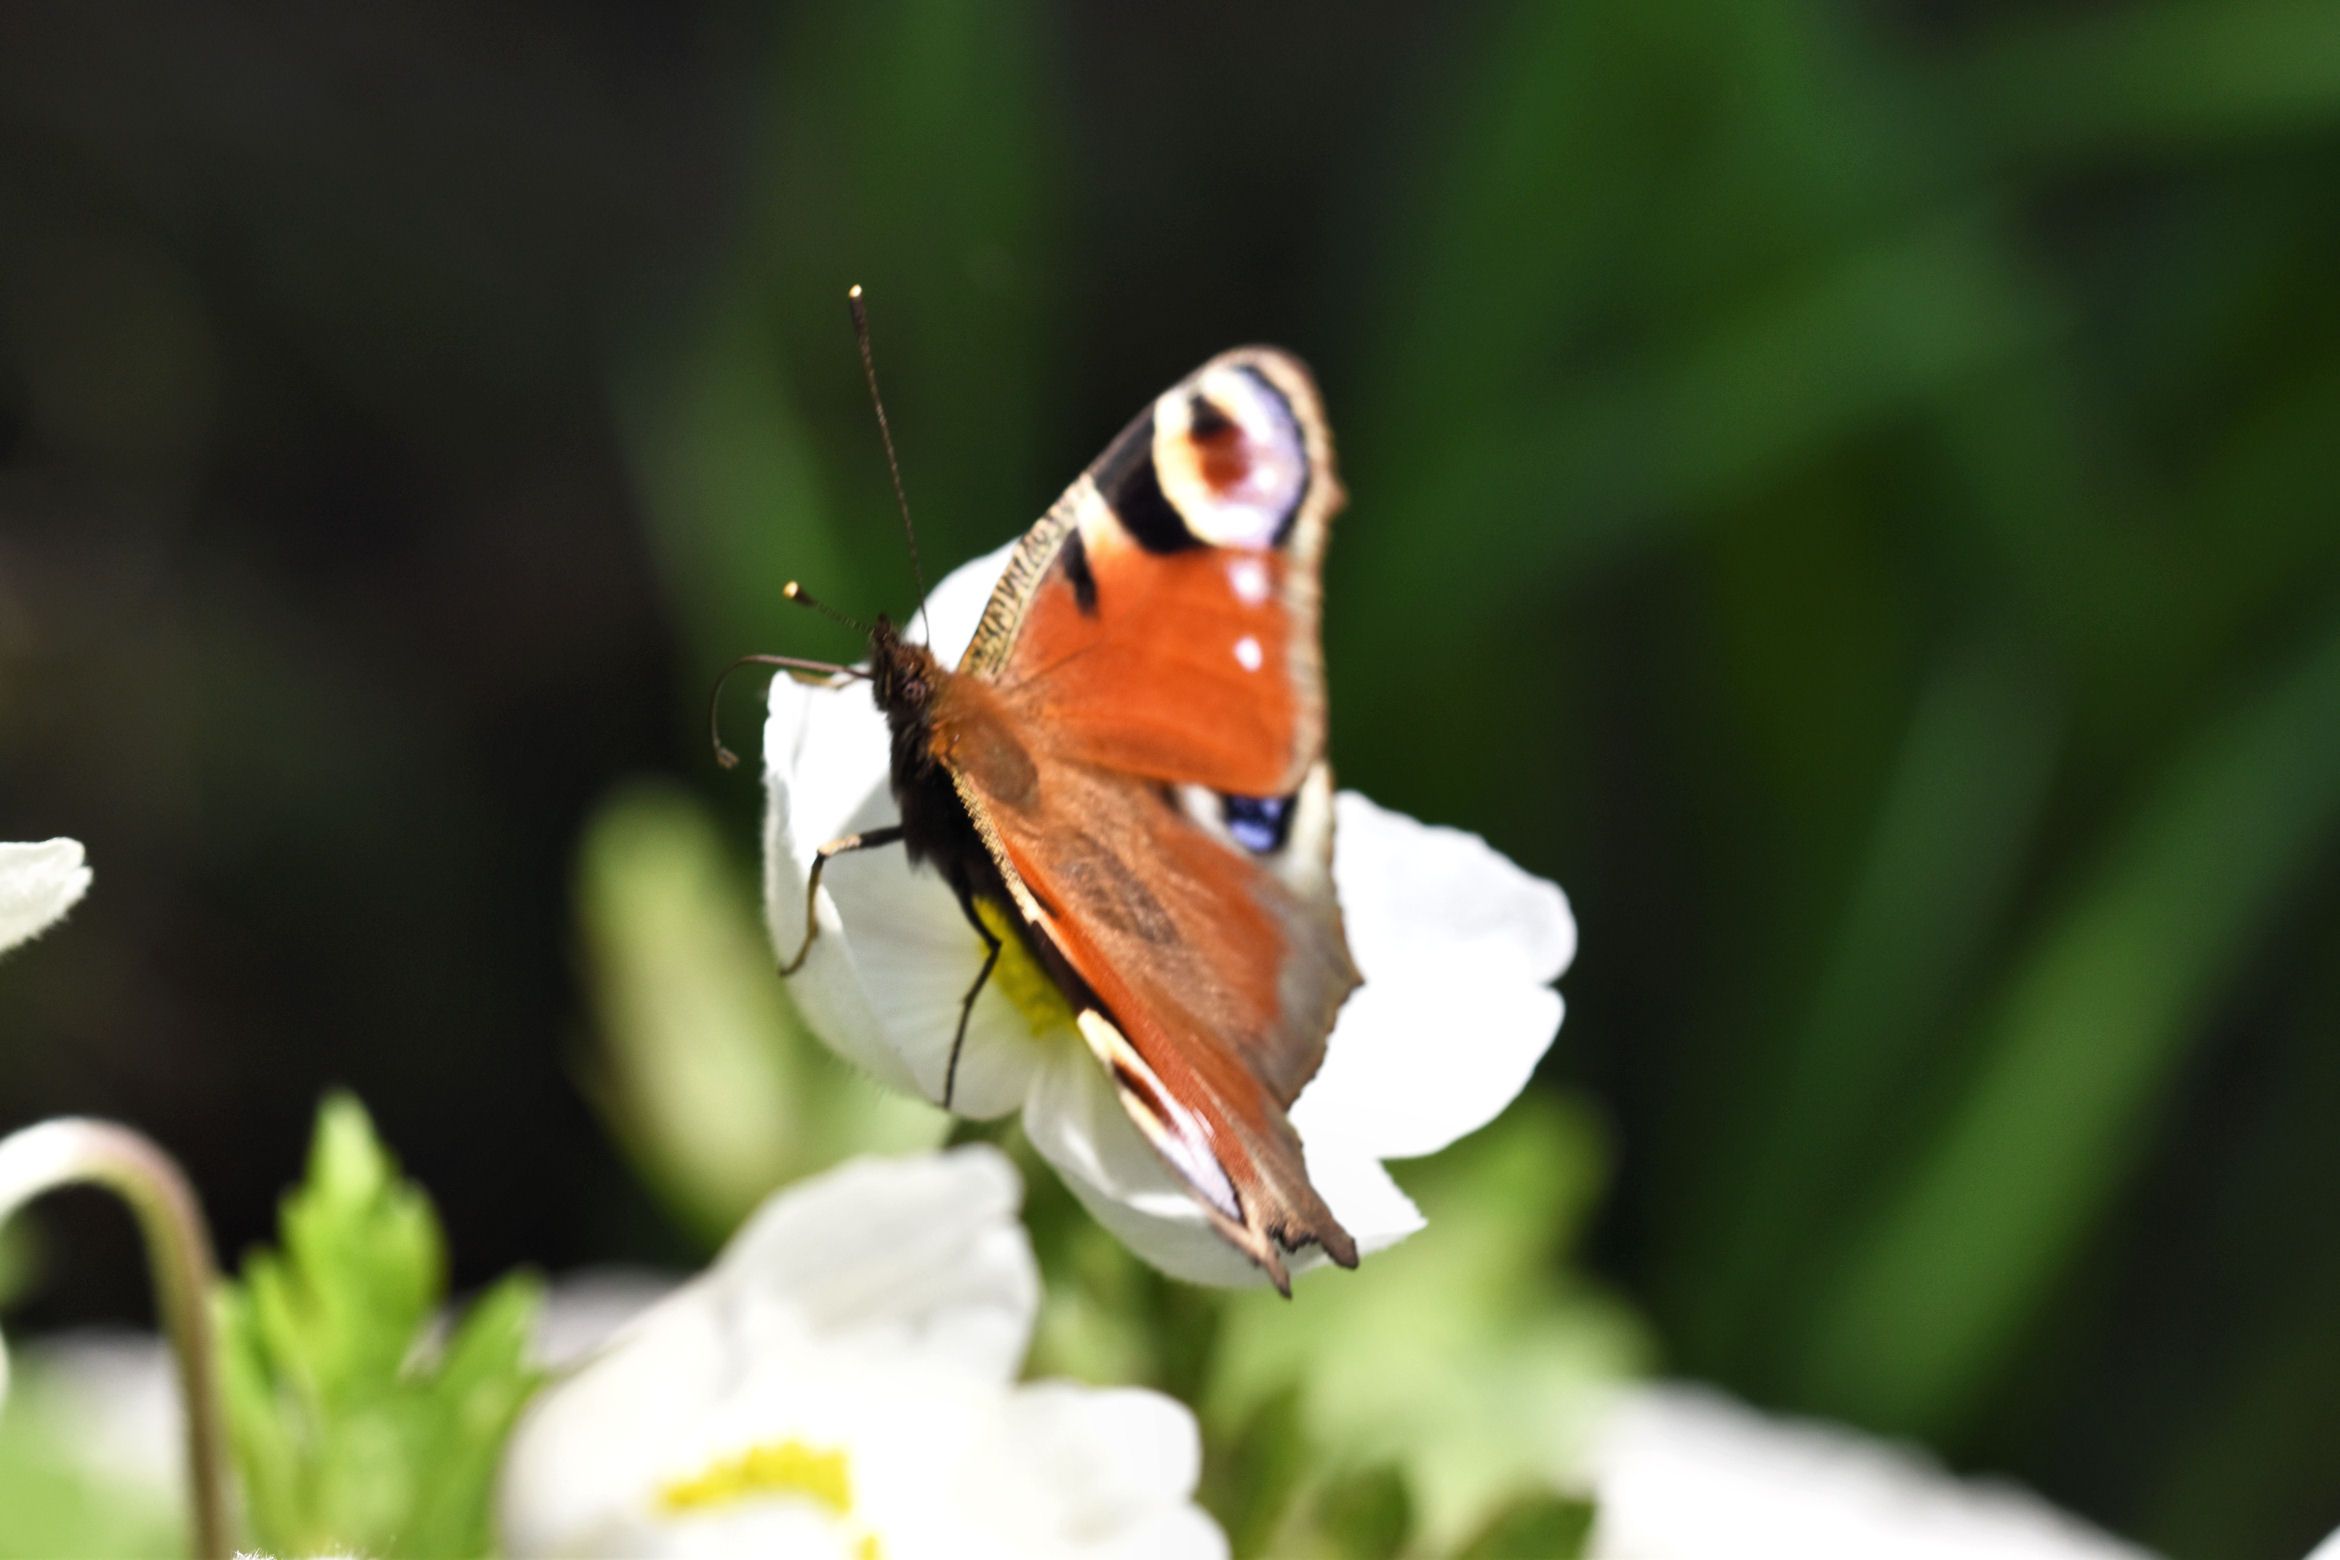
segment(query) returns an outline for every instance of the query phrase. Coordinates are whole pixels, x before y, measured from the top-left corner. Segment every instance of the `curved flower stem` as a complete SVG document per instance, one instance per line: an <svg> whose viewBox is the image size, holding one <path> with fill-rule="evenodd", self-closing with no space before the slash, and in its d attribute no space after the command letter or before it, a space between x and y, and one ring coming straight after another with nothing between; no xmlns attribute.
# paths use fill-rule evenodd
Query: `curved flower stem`
<svg viewBox="0 0 2340 1560"><path fill-rule="evenodd" d="M72 1184L94 1184L113 1192L131 1207L149 1254L162 1324L175 1359L184 1411L193 1512L191 1548L198 1560L230 1556L226 1446L211 1307L217 1274L201 1210L179 1166L146 1136L111 1122L61 1117L0 1138L0 1223L41 1194Z"/></svg>

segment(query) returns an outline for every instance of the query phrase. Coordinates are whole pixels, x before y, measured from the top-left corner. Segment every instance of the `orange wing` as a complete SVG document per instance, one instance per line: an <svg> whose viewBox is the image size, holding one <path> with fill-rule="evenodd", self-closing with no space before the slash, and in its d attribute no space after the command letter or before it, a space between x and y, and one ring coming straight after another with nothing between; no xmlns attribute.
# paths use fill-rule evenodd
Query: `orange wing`
<svg viewBox="0 0 2340 1560"><path fill-rule="evenodd" d="M1318 625L1318 570L1329 521L1342 498L1315 389L1298 361L1265 348L1222 354L1155 402L1026 537L1004 574L934 726L936 745L1029 927L1075 977L1083 1033L1113 1076L1126 1109L1226 1237L1286 1286L1281 1250L1316 1242L1347 1266L1355 1247L1310 1183L1286 1110L1316 1070L1338 1009L1357 984L1331 881L1332 809ZM983 758L1008 749L1030 761L1000 765Z"/></svg>

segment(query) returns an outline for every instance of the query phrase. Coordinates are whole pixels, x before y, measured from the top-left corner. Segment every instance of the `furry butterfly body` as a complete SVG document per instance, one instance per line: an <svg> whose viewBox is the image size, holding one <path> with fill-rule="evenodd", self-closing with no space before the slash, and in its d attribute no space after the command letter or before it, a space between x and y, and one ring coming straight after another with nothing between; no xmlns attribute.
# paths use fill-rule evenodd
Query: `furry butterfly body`
<svg viewBox="0 0 2340 1560"><path fill-rule="evenodd" d="M1332 886L1332 804L1318 620L1321 551L1342 495L1315 386L1299 361L1270 348L1223 353L1154 401L1028 532L1000 577L969 649L953 669L881 619L871 635L871 686L891 729L891 783L902 821L822 848L808 886L808 907L829 858L893 842L941 873L989 955L966 1002L971 1008L1001 949L978 905L989 903L1063 995L1126 1112L1223 1235L1288 1291L1284 1255L1316 1243L1336 1262L1354 1266L1356 1247L1314 1187L1287 1111L1319 1066L1334 1019L1358 983Z"/></svg>

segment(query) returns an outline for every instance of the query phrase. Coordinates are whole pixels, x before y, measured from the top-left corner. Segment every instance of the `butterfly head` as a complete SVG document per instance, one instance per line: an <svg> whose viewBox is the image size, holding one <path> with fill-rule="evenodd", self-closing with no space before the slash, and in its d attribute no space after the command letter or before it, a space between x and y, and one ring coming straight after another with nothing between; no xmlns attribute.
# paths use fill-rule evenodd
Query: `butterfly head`
<svg viewBox="0 0 2340 1560"><path fill-rule="evenodd" d="M875 702L897 724L922 718L933 700L941 669L935 657L925 646L905 639L890 619L881 613L870 630L871 678Z"/></svg>

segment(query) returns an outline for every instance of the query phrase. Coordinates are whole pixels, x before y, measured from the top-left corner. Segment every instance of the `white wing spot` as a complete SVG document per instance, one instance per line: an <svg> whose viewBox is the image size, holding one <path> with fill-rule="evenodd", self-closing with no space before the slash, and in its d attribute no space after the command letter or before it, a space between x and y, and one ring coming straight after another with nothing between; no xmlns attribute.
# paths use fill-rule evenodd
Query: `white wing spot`
<svg viewBox="0 0 2340 1560"><path fill-rule="evenodd" d="M1261 605L1268 599L1270 586L1266 566L1257 558L1239 558L1229 561L1228 572L1230 584L1239 599L1247 605Z"/></svg>
<svg viewBox="0 0 2340 1560"><path fill-rule="evenodd" d="M1257 672L1264 663L1263 650L1257 638L1246 634L1237 641L1234 647L1235 657L1245 670Z"/></svg>

